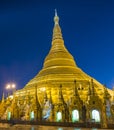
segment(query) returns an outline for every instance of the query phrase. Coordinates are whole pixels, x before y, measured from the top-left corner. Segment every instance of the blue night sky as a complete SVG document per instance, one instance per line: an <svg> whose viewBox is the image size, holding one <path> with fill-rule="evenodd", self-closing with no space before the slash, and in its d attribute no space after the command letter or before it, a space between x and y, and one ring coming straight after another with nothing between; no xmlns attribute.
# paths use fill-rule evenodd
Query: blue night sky
<svg viewBox="0 0 114 130"><path fill-rule="evenodd" d="M2 91L3 91L7 83L11 82L15 82L18 89L23 88L27 82L37 74L42 67L45 56L47 55L51 46L52 34L54 23L53 24L54 11L55 7L57 9L60 20L60 24L62 31L63 36L65 43L65 45L69 51L73 56L78 66L85 72L103 84L106 84L107 87L111 89L114 85L114 0L67 0L60 0L54 1L44 0L36 0L26 1L22 0L12 1L9 2L5 0L0 2L0 90L0 95Z"/></svg>

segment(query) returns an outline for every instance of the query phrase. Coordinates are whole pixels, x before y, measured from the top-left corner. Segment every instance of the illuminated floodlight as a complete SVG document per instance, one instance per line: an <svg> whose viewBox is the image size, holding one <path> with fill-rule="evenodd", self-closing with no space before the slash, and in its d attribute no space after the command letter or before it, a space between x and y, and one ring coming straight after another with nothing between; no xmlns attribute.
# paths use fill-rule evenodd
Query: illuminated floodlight
<svg viewBox="0 0 114 130"><path fill-rule="evenodd" d="M11 86L12 88L16 88L14 87L17 85L13 84Z"/></svg>
<svg viewBox="0 0 114 130"><path fill-rule="evenodd" d="M6 89L11 89L9 88L11 87L9 83L6 87Z"/></svg>
<svg viewBox="0 0 114 130"><path fill-rule="evenodd" d="M13 83L9 84L7 84L6 87L6 89L13 89L17 86Z"/></svg>

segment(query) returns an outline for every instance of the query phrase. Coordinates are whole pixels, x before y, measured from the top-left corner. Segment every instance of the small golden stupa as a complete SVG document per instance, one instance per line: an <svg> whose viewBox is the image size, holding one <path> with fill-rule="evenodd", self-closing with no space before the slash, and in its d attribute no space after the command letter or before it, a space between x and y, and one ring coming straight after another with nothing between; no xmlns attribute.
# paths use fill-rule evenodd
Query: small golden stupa
<svg viewBox="0 0 114 130"><path fill-rule="evenodd" d="M114 91L110 90L88 75L81 70L76 64L73 57L65 47L60 26L59 25L59 18L55 10L54 23L52 42L52 45L50 50L44 61L43 67L37 75L31 80L27 83L23 89L16 91L13 95L13 99L9 98L3 100L0 107L1 109L3 104L6 104L7 108L2 110L2 113L0 113L1 118L11 119L11 118L15 119L30 120L43 120L57 122L84 122L89 122L93 121L97 123L101 124L102 127L106 128L109 120L110 123L114 118ZM2 114L3 110L5 114Z"/></svg>

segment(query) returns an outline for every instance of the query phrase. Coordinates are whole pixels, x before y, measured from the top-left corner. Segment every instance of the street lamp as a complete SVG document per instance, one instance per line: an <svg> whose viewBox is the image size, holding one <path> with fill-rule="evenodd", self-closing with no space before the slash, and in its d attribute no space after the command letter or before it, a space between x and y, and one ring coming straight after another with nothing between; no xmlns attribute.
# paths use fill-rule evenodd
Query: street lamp
<svg viewBox="0 0 114 130"><path fill-rule="evenodd" d="M13 88L11 89L13 89L17 88L16 87L15 83L14 85L13 83L11 87Z"/></svg>
<svg viewBox="0 0 114 130"><path fill-rule="evenodd" d="M6 85L6 90L11 91L9 92L14 92L16 88L16 84L14 83L10 83ZM8 95L9 97L9 93L8 91Z"/></svg>

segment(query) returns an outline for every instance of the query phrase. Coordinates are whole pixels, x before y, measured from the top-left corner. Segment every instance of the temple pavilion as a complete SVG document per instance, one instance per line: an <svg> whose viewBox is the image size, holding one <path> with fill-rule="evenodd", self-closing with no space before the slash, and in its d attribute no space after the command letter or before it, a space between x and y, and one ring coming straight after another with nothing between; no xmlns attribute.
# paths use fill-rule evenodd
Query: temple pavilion
<svg viewBox="0 0 114 130"><path fill-rule="evenodd" d="M0 118L6 120L16 119L17 120L33 120L37 121L60 122L72 122L76 123L91 122L100 123L103 128L107 128L108 123L113 123L114 119L114 91L107 88L92 77L87 74L80 69L77 65L73 57L69 52L65 46L64 41L59 23L59 18L55 10L54 23L53 34L52 38L51 47L44 61L42 69L38 73L35 77L34 77L27 83L23 89L15 91L14 93L6 98L2 97L2 100L0 104Z"/></svg>

